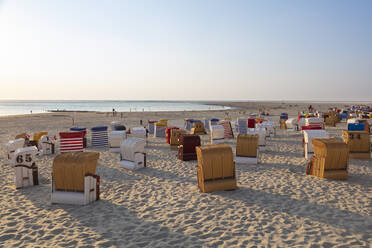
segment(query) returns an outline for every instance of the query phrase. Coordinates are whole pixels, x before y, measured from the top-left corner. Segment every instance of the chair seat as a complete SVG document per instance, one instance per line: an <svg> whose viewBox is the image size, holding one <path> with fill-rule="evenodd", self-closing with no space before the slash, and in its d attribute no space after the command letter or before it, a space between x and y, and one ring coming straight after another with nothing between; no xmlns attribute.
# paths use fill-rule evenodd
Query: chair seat
<svg viewBox="0 0 372 248"><path fill-rule="evenodd" d="M200 185L201 187L200 186L201 191L206 193L215 191L228 190L233 190L237 188L237 182L235 178L231 178L229 179L223 178L225 179L217 179L206 181L204 181L204 184Z"/></svg>

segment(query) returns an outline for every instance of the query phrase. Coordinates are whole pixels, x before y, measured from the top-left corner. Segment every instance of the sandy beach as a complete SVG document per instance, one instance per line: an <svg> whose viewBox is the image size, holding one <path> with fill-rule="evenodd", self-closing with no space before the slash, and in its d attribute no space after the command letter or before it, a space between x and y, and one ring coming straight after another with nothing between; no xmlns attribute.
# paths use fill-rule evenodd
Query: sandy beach
<svg viewBox="0 0 372 248"><path fill-rule="evenodd" d="M30 133L46 131L52 134L68 130L72 125L72 113L50 113L20 116L0 117L0 162L1 166L0 195L0 247L219 247L372 247L372 160L350 160L348 169L349 177L346 181L327 180L305 175L306 161L303 155L301 132L288 132L278 129L276 136L267 141L267 150L260 153L260 163L256 165L237 165L238 189L234 191L226 191L202 194L197 187L196 172L197 161L184 162L177 159L175 151L170 150L164 139L149 137L147 151L147 168L136 171L125 170L119 166L119 154L110 152L106 149L86 149L101 152L97 171L101 178L101 200L86 206L63 205L51 204L51 171L54 154L37 158L40 185L16 190L14 183L14 171L7 163L6 143L17 134L24 132ZM224 105L241 108L221 111L159 112L136 112L119 114L114 118L111 113L77 113L75 125L89 127L107 125L116 120L130 127L139 126L139 121L156 120L163 118L169 119L169 125L182 125L184 118L229 118L245 117L251 112L268 111L277 124L280 112L288 112L291 117L297 116L297 112L306 109L307 103L256 102L242 103L224 103ZM340 123L335 127L325 127L331 137L340 137L342 129L346 128L346 123ZM331 107L344 107L348 103L316 103L313 108L324 111ZM202 135L202 145L209 144L209 135ZM235 149L236 140L232 139L227 142Z"/></svg>

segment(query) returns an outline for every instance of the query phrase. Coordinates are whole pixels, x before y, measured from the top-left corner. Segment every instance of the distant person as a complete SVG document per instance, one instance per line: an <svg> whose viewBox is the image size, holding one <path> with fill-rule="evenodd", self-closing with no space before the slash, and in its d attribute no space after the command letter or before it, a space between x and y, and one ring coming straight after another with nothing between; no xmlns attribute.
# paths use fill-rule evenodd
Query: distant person
<svg viewBox="0 0 372 248"><path fill-rule="evenodd" d="M32 110L30 110L30 114L32 114Z"/></svg>
<svg viewBox="0 0 372 248"><path fill-rule="evenodd" d="M115 109L113 107L112 111L114 117L115 115Z"/></svg>
<svg viewBox="0 0 372 248"><path fill-rule="evenodd" d="M140 121L140 125L142 126L143 125L143 121L141 119Z"/></svg>

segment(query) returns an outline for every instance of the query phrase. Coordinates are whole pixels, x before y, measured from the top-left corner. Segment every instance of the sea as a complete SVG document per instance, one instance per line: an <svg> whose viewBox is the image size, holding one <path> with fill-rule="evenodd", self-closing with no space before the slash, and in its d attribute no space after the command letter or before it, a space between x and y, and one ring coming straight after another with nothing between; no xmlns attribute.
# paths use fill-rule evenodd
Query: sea
<svg viewBox="0 0 372 248"><path fill-rule="evenodd" d="M199 102L173 101L36 101L0 100L0 116L17 115L36 113L45 113L53 111L87 111L106 112L110 112L114 109L118 112L146 112L150 111L154 112L167 111L192 111L215 110L223 110L230 109L230 107L224 106L210 105L205 103Z"/></svg>

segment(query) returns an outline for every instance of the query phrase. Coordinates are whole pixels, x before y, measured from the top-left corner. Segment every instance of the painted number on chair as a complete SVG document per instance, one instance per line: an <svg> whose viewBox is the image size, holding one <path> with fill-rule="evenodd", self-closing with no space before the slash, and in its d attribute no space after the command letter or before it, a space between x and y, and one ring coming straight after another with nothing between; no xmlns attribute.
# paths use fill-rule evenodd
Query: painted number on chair
<svg viewBox="0 0 372 248"><path fill-rule="evenodd" d="M32 159L31 154L25 154L25 162L32 162ZM23 155L18 155L16 159L17 163L21 163L20 164L24 162L23 157Z"/></svg>

